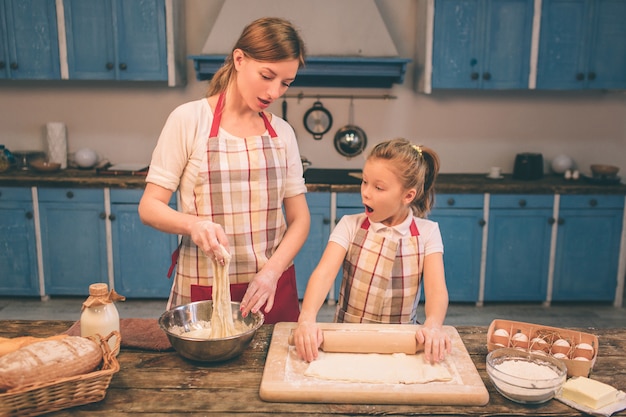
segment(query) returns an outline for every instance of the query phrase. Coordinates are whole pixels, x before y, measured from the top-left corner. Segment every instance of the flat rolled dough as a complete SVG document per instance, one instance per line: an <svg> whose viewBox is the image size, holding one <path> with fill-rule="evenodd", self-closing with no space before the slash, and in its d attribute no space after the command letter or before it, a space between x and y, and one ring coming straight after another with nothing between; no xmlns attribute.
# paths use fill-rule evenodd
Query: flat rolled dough
<svg viewBox="0 0 626 417"><path fill-rule="evenodd" d="M328 380L351 382L390 384L419 384L437 381L443 382L452 380L452 376L446 366L441 363L433 364L424 361L424 354L408 355L403 353L387 354L336 353L320 352L318 359L310 363L304 374L306 376Z"/></svg>

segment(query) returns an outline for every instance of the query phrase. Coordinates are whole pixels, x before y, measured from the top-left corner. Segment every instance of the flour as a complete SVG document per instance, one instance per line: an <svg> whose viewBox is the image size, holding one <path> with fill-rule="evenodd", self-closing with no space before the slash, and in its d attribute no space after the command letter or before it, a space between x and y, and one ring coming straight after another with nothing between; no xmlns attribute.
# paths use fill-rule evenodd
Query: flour
<svg viewBox="0 0 626 417"><path fill-rule="evenodd" d="M559 377L559 375L550 367L527 361L507 360L494 366L500 372L507 374L499 376L500 378L505 379L510 375L516 375L523 376L523 379L533 380L534 383L541 383L541 380L551 380ZM520 378L511 376L507 382L514 382ZM552 380L548 383L552 386Z"/></svg>

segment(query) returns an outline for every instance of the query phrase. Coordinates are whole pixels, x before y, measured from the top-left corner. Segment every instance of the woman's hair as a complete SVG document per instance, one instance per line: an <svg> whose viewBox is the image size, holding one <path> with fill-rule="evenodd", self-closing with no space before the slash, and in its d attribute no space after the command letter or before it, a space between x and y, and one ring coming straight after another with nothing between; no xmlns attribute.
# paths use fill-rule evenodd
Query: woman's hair
<svg viewBox="0 0 626 417"><path fill-rule="evenodd" d="M258 62L276 62L297 59L299 63L299 68L304 66L305 60L305 48L304 43L298 32L290 22L281 18L266 17L255 20L246 26L221 68L214 74L209 85L207 96L215 95L225 90L235 74L232 50L239 49L248 57Z"/></svg>
<svg viewBox="0 0 626 417"><path fill-rule="evenodd" d="M425 217L431 209L434 203L435 194L434 185L439 169L439 158L435 151L422 145L415 145L403 138L397 138L377 144L370 153L367 159L375 158L389 161L401 182L406 189L416 189L417 193L411 204L414 214L419 217Z"/></svg>

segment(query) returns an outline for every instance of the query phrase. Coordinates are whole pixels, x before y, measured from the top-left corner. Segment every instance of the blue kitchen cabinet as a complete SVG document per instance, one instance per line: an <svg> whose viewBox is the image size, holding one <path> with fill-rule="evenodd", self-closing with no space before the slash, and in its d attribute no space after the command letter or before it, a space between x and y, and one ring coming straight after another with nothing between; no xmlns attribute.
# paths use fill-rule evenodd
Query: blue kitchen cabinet
<svg viewBox="0 0 626 417"><path fill-rule="evenodd" d="M533 15L533 0L435 0L434 11L432 74L432 88L473 89L523 89L528 87Z"/></svg>
<svg viewBox="0 0 626 417"><path fill-rule="evenodd" d="M60 79L59 51L55 0L1 0L0 5L0 78L29 80L40 79Z"/></svg>
<svg viewBox="0 0 626 417"><path fill-rule="evenodd" d="M144 190L110 189L111 214L110 214L115 287L116 291L130 298L168 298L173 280L173 276L168 280L167 273L171 263L171 255L176 250L178 243L177 235L163 233L149 226L143 224L139 218L138 205ZM176 209L176 200L174 195L169 206Z"/></svg>
<svg viewBox="0 0 626 417"><path fill-rule="evenodd" d="M106 245L106 215L103 189L85 189L39 188L38 192L45 285L46 295L88 295L89 284L96 282L108 282L107 250Z"/></svg>
<svg viewBox="0 0 626 417"><path fill-rule="evenodd" d="M327 244L330 231L330 192L310 192L305 195L309 207L311 222L308 238L294 260L296 271L297 287L299 298L303 298L309 278L317 265Z"/></svg>
<svg viewBox="0 0 626 417"><path fill-rule="evenodd" d="M538 59L537 89L626 89L626 2L622 0L542 0L541 30Z"/></svg>
<svg viewBox="0 0 626 417"><path fill-rule="evenodd" d="M623 225L624 195L565 195L560 197L557 240L555 260L553 294L552 301L614 301L617 287L620 242Z"/></svg>
<svg viewBox="0 0 626 417"><path fill-rule="evenodd" d="M481 253L482 249L482 236L485 223L483 210L484 198L482 194L437 194L435 206L428 219L438 222L442 237L444 248L444 261L446 281L450 302L479 302Z"/></svg>
<svg viewBox="0 0 626 417"><path fill-rule="evenodd" d="M0 294L4 296L28 296L39 295L35 226L32 196L30 188L22 187L0 187L0 249L0 289Z"/></svg>
<svg viewBox="0 0 626 417"><path fill-rule="evenodd" d="M491 195L488 228L487 257L485 276L484 301L546 301L550 248L554 198L552 195Z"/></svg>
<svg viewBox="0 0 626 417"><path fill-rule="evenodd" d="M166 36L165 0L124 1L120 0L63 0L67 42L69 79L111 80L168 81L168 70Z"/></svg>

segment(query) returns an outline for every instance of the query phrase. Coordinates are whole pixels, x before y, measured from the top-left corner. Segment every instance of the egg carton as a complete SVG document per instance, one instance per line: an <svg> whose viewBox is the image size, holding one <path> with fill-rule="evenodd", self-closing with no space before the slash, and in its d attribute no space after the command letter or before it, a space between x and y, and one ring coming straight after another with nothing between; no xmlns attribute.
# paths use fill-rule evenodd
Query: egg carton
<svg viewBox="0 0 626 417"><path fill-rule="evenodd" d="M597 359L599 343L596 335L575 330L509 320L495 319L490 324L487 335L487 346L489 352L499 348L508 347L515 348L536 353L550 355L563 361L568 369L568 377L577 376L589 376Z"/></svg>

